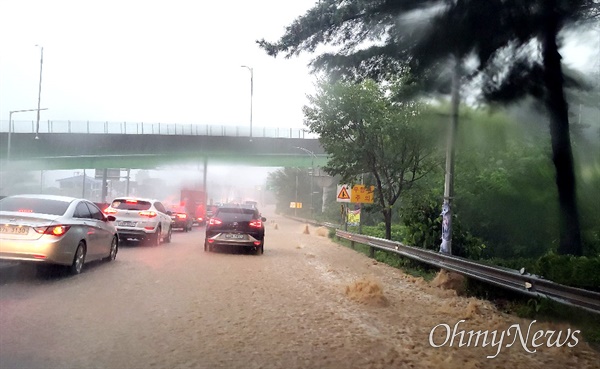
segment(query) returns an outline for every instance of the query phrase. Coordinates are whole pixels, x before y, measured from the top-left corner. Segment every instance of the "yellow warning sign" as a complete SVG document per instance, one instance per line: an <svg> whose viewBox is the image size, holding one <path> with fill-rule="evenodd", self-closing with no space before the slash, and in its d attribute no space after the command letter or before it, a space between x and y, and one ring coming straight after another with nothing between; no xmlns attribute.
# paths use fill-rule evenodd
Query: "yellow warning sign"
<svg viewBox="0 0 600 369"><path fill-rule="evenodd" d="M350 202L351 198L351 190L350 186L346 185L338 185L337 192L337 202Z"/></svg>
<svg viewBox="0 0 600 369"><path fill-rule="evenodd" d="M355 185L352 189L351 194L352 194L351 201L353 203L373 203L374 186Z"/></svg>

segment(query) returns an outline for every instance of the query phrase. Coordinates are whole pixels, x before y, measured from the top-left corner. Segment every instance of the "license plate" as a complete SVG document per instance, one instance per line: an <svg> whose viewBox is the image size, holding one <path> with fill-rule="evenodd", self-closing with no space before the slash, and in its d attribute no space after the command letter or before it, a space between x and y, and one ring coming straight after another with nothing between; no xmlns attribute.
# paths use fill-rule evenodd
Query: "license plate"
<svg viewBox="0 0 600 369"><path fill-rule="evenodd" d="M18 234L23 235L28 233L28 227L10 226L0 226L0 233L5 234Z"/></svg>
<svg viewBox="0 0 600 369"><path fill-rule="evenodd" d="M245 239L245 235L241 234L226 234L225 236L226 238L235 239Z"/></svg>
<svg viewBox="0 0 600 369"><path fill-rule="evenodd" d="M117 223L119 226L130 227L134 227L136 226L136 222L128 221L121 221Z"/></svg>

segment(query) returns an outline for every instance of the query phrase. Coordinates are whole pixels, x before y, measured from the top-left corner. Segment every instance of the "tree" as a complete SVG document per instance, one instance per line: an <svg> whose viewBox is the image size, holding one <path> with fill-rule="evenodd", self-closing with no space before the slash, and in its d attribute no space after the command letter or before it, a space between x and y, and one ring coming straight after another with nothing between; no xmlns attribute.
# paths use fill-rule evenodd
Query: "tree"
<svg viewBox="0 0 600 369"><path fill-rule="evenodd" d="M368 174L374 178L375 191L375 201L384 218L387 239L391 239L392 208L403 192L439 164L438 158L434 155L436 151L433 128L422 120L422 115L426 107L422 104L415 102L396 103L390 96L393 86L382 86L371 80L358 84L340 81L335 83L321 82L315 96L309 96L310 105L304 107L306 124L311 132L319 134L321 143L330 158L325 170L331 175L339 175L344 182L356 183L361 174Z"/></svg>
<svg viewBox="0 0 600 369"><path fill-rule="evenodd" d="M419 77L421 88L431 88L432 75L440 75L439 70L451 60L457 62L471 57L475 62L470 77L485 75L485 97L502 96L509 102L528 94L543 100L550 117L552 150L561 212L560 243L559 252L580 255L582 251L568 120L568 106L564 96L564 83L558 46L559 32L566 27L591 19L597 19L600 6L596 0L534 0L530 1L510 0L435 0L352 0L341 2L334 0L321 0L317 5L292 23L278 42L257 41L273 57L282 52L290 57L304 51L313 52L322 44L341 46L337 52L324 53L313 60L313 68L327 70L334 75L355 79L371 78L384 79L399 72L405 63L410 63L412 73ZM538 42L541 47L541 62L536 62L535 55L524 53L533 42ZM516 52L503 59L502 64L505 68L497 73L498 58L508 49Z"/></svg>
<svg viewBox="0 0 600 369"><path fill-rule="evenodd" d="M305 204L309 204L310 200L310 177L307 169L291 167L285 167L269 173L267 180L267 184L271 190L275 193L276 201L276 212L283 212L297 215L304 215L309 208L304 205L299 214L297 210L292 212L289 206L291 202L299 202Z"/></svg>

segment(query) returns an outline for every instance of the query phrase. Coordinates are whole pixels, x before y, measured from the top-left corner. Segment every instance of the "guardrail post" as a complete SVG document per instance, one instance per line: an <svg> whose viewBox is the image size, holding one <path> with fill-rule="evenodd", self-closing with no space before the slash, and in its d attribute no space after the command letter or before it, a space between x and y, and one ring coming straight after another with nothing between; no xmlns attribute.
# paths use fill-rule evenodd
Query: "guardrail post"
<svg viewBox="0 0 600 369"><path fill-rule="evenodd" d="M68 133L71 133L71 122L69 119L68 124Z"/></svg>
<svg viewBox="0 0 600 369"><path fill-rule="evenodd" d="M87 122L87 134L91 133L90 132L89 125L89 119Z"/></svg>
<svg viewBox="0 0 600 369"><path fill-rule="evenodd" d="M354 249L355 249L355 241L351 241L350 244L351 248Z"/></svg>
<svg viewBox="0 0 600 369"><path fill-rule="evenodd" d="M369 246L369 256L370 258L374 258L375 256L375 248L371 246Z"/></svg>

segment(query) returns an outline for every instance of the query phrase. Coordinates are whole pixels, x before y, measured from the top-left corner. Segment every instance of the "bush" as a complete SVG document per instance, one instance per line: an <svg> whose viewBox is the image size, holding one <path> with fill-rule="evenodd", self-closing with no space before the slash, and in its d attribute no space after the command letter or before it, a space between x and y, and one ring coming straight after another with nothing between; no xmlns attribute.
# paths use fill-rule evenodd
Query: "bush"
<svg viewBox="0 0 600 369"><path fill-rule="evenodd" d="M538 259L535 269L536 273L554 282L575 287L600 291L600 257L577 257L570 255L558 255L550 253Z"/></svg>
<svg viewBox="0 0 600 369"><path fill-rule="evenodd" d="M544 278L557 283L569 286L591 290L600 291L600 257L577 257L569 255L557 255L553 253L549 253L537 259L526 258L512 259L507 260L503 259L491 259L481 260L485 264L504 267L516 270L524 267L527 273L538 275Z"/></svg>

